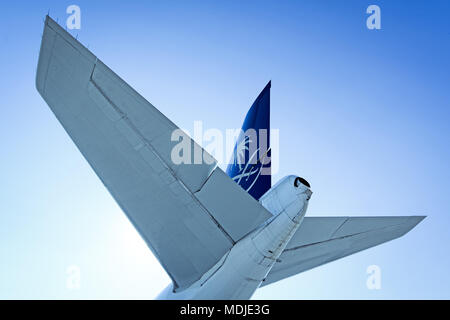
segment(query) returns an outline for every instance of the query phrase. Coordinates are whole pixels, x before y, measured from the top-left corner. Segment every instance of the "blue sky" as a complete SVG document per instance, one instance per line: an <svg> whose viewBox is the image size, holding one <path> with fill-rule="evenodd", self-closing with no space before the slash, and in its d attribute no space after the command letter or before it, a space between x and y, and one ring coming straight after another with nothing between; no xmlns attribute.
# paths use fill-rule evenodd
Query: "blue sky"
<svg viewBox="0 0 450 320"><path fill-rule="evenodd" d="M0 298L153 298L169 283L169 279L62 128L35 89L34 82L44 17L47 12L61 23L65 23L67 5L78 4L82 13L81 30L71 31L101 59L180 127L192 130L194 121L202 119L204 128L239 128L250 105L267 82L271 80L272 128L280 129L280 169L274 181L288 174L299 174L310 182L314 192L307 215L428 215L426 219L406 236L258 290L253 298L317 299L450 298L450 258L448 245L450 241L450 152L449 147L450 127L450 26L448 1L353 1L331 1L73 1L12 2L2 5L0 24L0 85L2 96L0 126L1 149L0 222ZM367 30L365 10L371 3L381 7L381 30ZM381 290L368 290L366 268L377 264L382 271ZM78 266L81 273L79 289L67 289L67 267Z"/></svg>

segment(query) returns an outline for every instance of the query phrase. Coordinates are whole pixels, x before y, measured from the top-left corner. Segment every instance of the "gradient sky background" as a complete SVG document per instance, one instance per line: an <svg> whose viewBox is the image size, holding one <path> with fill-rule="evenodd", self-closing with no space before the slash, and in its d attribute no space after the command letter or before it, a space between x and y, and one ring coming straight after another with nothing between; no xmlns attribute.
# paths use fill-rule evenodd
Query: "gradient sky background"
<svg viewBox="0 0 450 320"><path fill-rule="evenodd" d="M1 115L0 120L0 298L153 298L170 282L168 277L74 145L36 90L34 82L44 18L50 8L50 15L64 25L67 5L79 4L82 14L81 30L72 32L102 60L181 128L192 129L194 120L203 120L203 128L239 128L251 104L265 84L271 79L272 127L280 129L280 169L273 182L288 174L300 174L311 183L314 193L307 215L428 215L426 219L404 237L271 285L257 291L253 298L317 299L450 298L450 169L450 34L450 1L310 1L56 1L10 2L2 4L0 24ZM365 10L371 3L381 6L382 30L367 30ZM381 268L381 290L368 290L366 267L376 264ZM81 271L81 287L75 290L66 288L67 267L77 265Z"/></svg>

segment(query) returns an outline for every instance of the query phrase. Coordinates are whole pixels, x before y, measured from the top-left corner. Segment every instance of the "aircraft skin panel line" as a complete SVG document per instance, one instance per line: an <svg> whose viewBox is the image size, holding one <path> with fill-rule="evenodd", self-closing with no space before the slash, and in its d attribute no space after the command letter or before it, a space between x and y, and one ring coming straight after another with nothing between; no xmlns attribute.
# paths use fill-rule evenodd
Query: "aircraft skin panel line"
<svg viewBox="0 0 450 320"><path fill-rule="evenodd" d="M363 217L305 217L312 194L311 185L303 178L293 175L286 176L272 186L270 154L270 80L250 107L235 145L233 158L225 173L218 166L216 160L51 18L46 16L36 76L36 88L83 156L171 278L172 282L159 294L158 299L249 299L258 288L402 236L423 220L423 216ZM183 152L183 161L174 161L174 152L181 143L188 146ZM248 131L266 132L267 137L256 136L250 137L243 132ZM204 161L197 163L196 159L199 153ZM249 145L257 141L257 149ZM251 157L258 160L254 163L250 162Z"/></svg>

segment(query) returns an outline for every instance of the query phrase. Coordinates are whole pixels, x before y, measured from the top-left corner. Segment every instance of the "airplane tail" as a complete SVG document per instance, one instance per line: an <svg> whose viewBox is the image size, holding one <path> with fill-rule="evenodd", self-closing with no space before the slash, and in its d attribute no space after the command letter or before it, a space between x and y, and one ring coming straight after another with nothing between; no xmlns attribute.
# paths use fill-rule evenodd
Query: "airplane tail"
<svg viewBox="0 0 450 320"><path fill-rule="evenodd" d="M245 190L257 200L268 190L271 188L271 161L270 140L270 95L271 81L269 81L252 105L246 116L239 136L234 147L233 154L233 158L230 162L226 171L229 176Z"/></svg>

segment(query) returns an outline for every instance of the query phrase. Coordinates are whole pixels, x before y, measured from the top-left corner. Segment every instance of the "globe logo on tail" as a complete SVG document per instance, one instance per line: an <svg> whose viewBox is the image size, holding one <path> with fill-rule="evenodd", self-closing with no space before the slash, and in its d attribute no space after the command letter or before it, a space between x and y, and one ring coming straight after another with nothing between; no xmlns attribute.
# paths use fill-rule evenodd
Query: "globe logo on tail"
<svg viewBox="0 0 450 320"><path fill-rule="evenodd" d="M270 156L270 92L271 82L269 82L256 99L247 114L243 124L242 129L233 151L233 157L227 169L227 174L239 185L257 200L271 187Z"/></svg>

